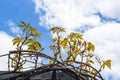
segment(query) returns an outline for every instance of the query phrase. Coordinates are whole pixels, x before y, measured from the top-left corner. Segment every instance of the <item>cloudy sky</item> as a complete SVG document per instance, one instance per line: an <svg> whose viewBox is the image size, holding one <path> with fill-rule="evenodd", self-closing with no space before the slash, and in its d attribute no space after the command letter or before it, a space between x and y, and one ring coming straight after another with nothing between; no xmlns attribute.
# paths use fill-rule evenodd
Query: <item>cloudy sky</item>
<svg viewBox="0 0 120 80"><path fill-rule="evenodd" d="M119 72L120 62L119 60L120 56L120 29L120 0L1 0L0 3L0 11L1 9L0 16L0 55L7 53L11 50L15 48L12 46L11 41L14 37L20 33L20 31L17 27L21 20L25 20L24 21L29 23L38 29L43 35L42 39L41 39L43 47L47 47L44 51L45 53L49 53L48 48L48 47L51 43L51 39L50 32L47 30L51 27L56 26L61 26L65 27L68 33L72 31L82 33L87 41L89 41L93 42L96 48L94 55L95 54L99 56L103 59L111 59L112 61L112 68L111 70L105 69L104 73L103 71L103 76L108 80L120 80L120 70ZM5 58L1 59L0 60L0 64L2 64L2 66L0 66L0 70L4 70L8 69L4 66L8 64L7 63Z"/></svg>

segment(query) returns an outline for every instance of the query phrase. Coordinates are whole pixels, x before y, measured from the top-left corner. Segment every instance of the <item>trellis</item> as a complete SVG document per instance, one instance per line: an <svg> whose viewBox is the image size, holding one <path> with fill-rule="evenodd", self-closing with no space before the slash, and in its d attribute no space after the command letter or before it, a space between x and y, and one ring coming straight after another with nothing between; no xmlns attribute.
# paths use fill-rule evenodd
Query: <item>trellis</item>
<svg viewBox="0 0 120 80"><path fill-rule="evenodd" d="M42 74L46 72L51 72L52 75L50 79L47 80L58 80L57 76L56 78L57 74L55 74L59 71L64 73L68 75L74 79L75 80L104 80L99 72L99 71L96 70L96 69L89 65L84 63L82 63L75 61L74 63L88 66L92 69L96 71L96 73L93 73L95 76L90 75L90 72L86 70L82 69L78 69L81 67L77 67L76 65L76 67L68 63L67 61L61 62L57 60L56 61L56 62L52 64L48 64L45 62L44 61L40 63L39 62L35 63L36 62L32 60L30 61L26 61L28 60L23 59L24 61L22 62L25 62L34 63L34 67L32 67L32 68L28 70L18 71L11 70L11 68L10 68L12 64L12 55L17 55L19 51L10 51L10 53L5 55L1 55L0 57L7 56L8 56L8 71L0 74L0 77L4 75L13 74L11 73L15 73L18 75L8 77L6 78L0 79L3 80L31 80L31 77L33 77L37 75ZM33 51L23 50L22 49L21 54L22 56L26 58L26 56L29 57L31 56L35 58L36 61L36 57L37 59L38 57L42 59L43 58L47 59L48 61L51 60L55 60L54 58L50 56L43 53ZM41 80L40 78L39 80ZM45 80L44 78L43 80Z"/></svg>

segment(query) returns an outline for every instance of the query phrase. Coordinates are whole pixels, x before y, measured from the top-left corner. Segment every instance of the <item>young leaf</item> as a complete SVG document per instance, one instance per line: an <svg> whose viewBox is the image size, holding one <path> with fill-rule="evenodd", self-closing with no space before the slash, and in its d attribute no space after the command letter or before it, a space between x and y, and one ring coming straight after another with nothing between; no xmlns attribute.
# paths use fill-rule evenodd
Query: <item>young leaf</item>
<svg viewBox="0 0 120 80"><path fill-rule="evenodd" d="M71 63L69 64L73 64L74 62L74 58L72 57L70 57L68 61Z"/></svg>
<svg viewBox="0 0 120 80"><path fill-rule="evenodd" d="M77 37L82 40L83 40L82 36L84 36L82 34L78 34Z"/></svg>
<svg viewBox="0 0 120 80"><path fill-rule="evenodd" d="M50 31L52 31L54 34L57 30L57 27L53 27L55 28L51 28Z"/></svg>
<svg viewBox="0 0 120 80"><path fill-rule="evenodd" d="M37 41L35 41L34 47L35 45L35 49L39 51L41 48L41 44Z"/></svg>
<svg viewBox="0 0 120 80"><path fill-rule="evenodd" d="M33 51L35 51L35 48L33 43L28 46L28 50Z"/></svg>
<svg viewBox="0 0 120 80"><path fill-rule="evenodd" d="M36 28L31 28L31 32L35 34L38 33Z"/></svg>
<svg viewBox="0 0 120 80"><path fill-rule="evenodd" d="M54 63L52 59L51 61L50 59L49 64L53 64Z"/></svg>
<svg viewBox="0 0 120 80"><path fill-rule="evenodd" d="M13 42L13 45L15 45L19 46L22 41L21 38L17 37L11 41Z"/></svg>
<svg viewBox="0 0 120 80"><path fill-rule="evenodd" d="M104 61L102 65L101 65L104 70L105 67L106 66L111 69L111 60L108 60Z"/></svg>
<svg viewBox="0 0 120 80"><path fill-rule="evenodd" d="M93 60L89 60L88 58L87 62L90 63L94 64L94 61Z"/></svg>
<svg viewBox="0 0 120 80"><path fill-rule="evenodd" d="M80 50L76 47L73 52L73 54L77 54Z"/></svg>
<svg viewBox="0 0 120 80"><path fill-rule="evenodd" d="M41 38L42 35L38 33L37 35L36 33L36 37Z"/></svg>
<svg viewBox="0 0 120 80"><path fill-rule="evenodd" d="M58 55L57 53L57 57L60 58L61 56L60 52Z"/></svg>
<svg viewBox="0 0 120 80"><path fill-rule="evenodd" d="M68 40L66 37L62 42L61 40L61 44L63 48L65 48L67 44Z"/></svg>
<svg viewBox="0 0 120 80"><path fill-rule="evenodd" d="M55 37L51 40L54 42L58 41L57 40L57 37Z"/></svg>
<svg viewBox="0 0 120 80"><path fill-rule="evenodd" d="M16 55L14 58L13 56L13 60L16 64L18 61L18 57Z"/></svg>
<svg viewBox="0 0 120 80"><path fill-rule="evenodd" d="M28 44L33 43L33 39L28 39L25 43L25 45Z"/></svg>
<svg viewBox="0 0 120 80"><path fill-rule="evenodd" d="M17 26L19 27L23 27L23 32L30 30L28 29L31 28L30 24L28 24L23 21L22 20L20 25Z"/></svg>
<svg viewBox="0 0 120 80"><path fill-rule="evenodd" d="M17 70L20 71L22 68L23 70L23 64L21 64L19 65Z"/></svg>
<svg viewBox="0 0 120 80"><path fill-rule="evenodd" d="M90 76L94 77L96 72L95 70L90 70Z"/></svg>
<svg viewBox="0 0 120 80"><path fill-rule="evenodd" d="M60 27L58 28L60 32L65 32L65 28Z"/></svg>
<svg viewBox="0 0 120 80"><path fill-rule="evenodd" d="M90 42L88 42L88 51L92 50L94 53L95 48L94 45Z"/></svg>
<svg viewBox="0 0 120 80"><path fill-rule="evenodd" d="M49 47L51 51L52 50L55 50L55 45Z"/></svg>

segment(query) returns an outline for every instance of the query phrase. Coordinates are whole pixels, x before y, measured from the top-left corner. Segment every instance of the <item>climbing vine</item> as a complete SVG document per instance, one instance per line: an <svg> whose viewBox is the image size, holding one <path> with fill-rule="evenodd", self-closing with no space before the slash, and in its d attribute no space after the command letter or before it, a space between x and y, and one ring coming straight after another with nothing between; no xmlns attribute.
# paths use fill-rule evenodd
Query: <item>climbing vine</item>
<svg viewBox="0 0 120 80"><path fill-rule="evenodd" d="M52 64L56 62L57 61L59 61L65 64L66 65L71 65L78 74L82 74L80 73L84 70L88 71L90 76L95 77L97 74L99 72L103 70L104 70L105 67L107 67L111 69L111 60L105 60L105 61L100 59L99 57L94 57L94 54L93 53L95 49L95 46L90 42L88 42L83 39L83 35L79 33L72 32L68 35L66 36L62 34L65 34L65 28L59 27L54 27L50 29L52 33L56 35L57 36L53 37L52 41L54 42L54 45L50 46L50 50L53 50L54 52L54 58L55 58L54 60L50 60L50 64ZM97 63L99 66L99 67L98 71L95 71L95 69L91 68L95 64ZM77 70L73 67L76 67L76 64L78 68Z"/></svg>
<svg viewBox="0 0 120 80"><path fill-rule="evenodd" d="M17 70L21 71L19 70L23 69L23 64L25 63L25 59L24 61L23 58L21 51L22 51L24 46L26 46L28 51L31 51L40 52L42 49L41 43L37 40L37 38L41 38L41 34L37 31L37 29L32 27L30 24L26 23L23 21L22 20L20 25L17 26L19 27L23 30L22 31L21 35L20 35L15 38L14 38L12 42L14 43L12 44L16 46L16 51L17 49L18 53L14 55L13 59L12 57L13 63L14 64L10 67L14 68L15 72ZM35 57L36 55L35 62L35 69L37 66L38 56L36 52ZM29 55L30 58L32 55Z"/></svg>
<svg viewBox="0 0 120 80"><path fill-rule="evenodd" d="M20 25L17 26L22 30L22 33L18 36L13 39L13 45L17 46L16 47L16 50L12 51L10 51L9 55L9 59L13 62L10 63L8 59L8 67L13 69L13 71L20 71L24 69L24 65L25 65L27 61L35 64L34 67L35 69L41 66L37 64L41 61L38 60L40 56L45 57L49 59L49 64L47 64L48 65L52 65L57 64L55 65L59 64L63 66L62 67L71 69L73 71L79 76L81 75L92 77L93 79L99 76L100 77L102 78L100 72L106 68L104 67L107 67L111 69L111 60L103 60L100 58L95 56L93 53L95 49L94 43L88 42L84 39L82 34L73 32L69 33L71 34L66 34L65 28L61 27L56 27L50 28L50 30L53 36L52 43L53 41L53 45L49 46L50 50L54 50L53 51L54 56L50 56L46 54L42 53L41 53L43 49L41 44L39 41L39 37L40 39L42 35L39 33L37 29L32 27L30 24L26 23L23 21L21 21ZM99 68L94 68L94 65L97 65L95 64L99 65ZM28 56L31 60L32 58L32 61L29 61L27 60ZM24 50L24 47L27 47L27 50ZM42 63L43 66L46 65ZM10 56L10 55L14 54L12 55L14 56ZM11 67L10 65L11 63ZM80 76L82 77L84 76ZM32 62L33 61L35 62Z"/></svg>

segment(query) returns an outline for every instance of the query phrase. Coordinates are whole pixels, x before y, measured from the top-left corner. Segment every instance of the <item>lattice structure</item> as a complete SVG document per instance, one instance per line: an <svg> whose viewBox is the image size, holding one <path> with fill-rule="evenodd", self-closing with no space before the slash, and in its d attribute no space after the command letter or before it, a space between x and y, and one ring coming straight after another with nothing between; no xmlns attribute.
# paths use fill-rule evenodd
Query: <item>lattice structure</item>
<svg viewBox="0 0 120 80"><path fill-rule="evenodd" d="M100 73L94 68L84 63L82 63L75 61L76 64L73 65L67 63L66 61L62 62L61 62L57 60L56 61L55 63L51 64L50 64L47 62L46 61L53 60L55 59L53 58L52 57L45 54L32 51L22 50L24 51L21 51L23 58L21 62L27 63L31 63L34 65L31 68L30 70L30 68L26 70L27 69L23 69L23 71L15 71L10 68L11 65L13 65L13 56L11 55L18 55L16 54L20 51L10 51L10 54L8 54L8 67L9 71L1 73L0 76L1 80L64 80L65 76L63 76L64 75L66 75L70 78L67 80L103 80L103 79ZM75 67L74 65L75 65L78 64L89 66L90 68L95 70L96 72L95 76L90 75L90 72L86 70L82 69L78 69L80 68L77 66ZM35 61L38 56L41 60L41 62L42 63L35 63ZM29 54L31 56L33 57L31 58L35 58L30 60L32 61L30 61L25 58L29 57L30 59ZM39 78L40 75L45 75L48 77L43 78ZM8 75L7 77L3 77L6 75ZM15 74L11 76L10 75L10 74ZM45 61L43 61L42 60L47 60L44 62ZM60 73L61 73L62 77L61 75L60 77ZM50 76L47 76L48 75Z"/></svg>

